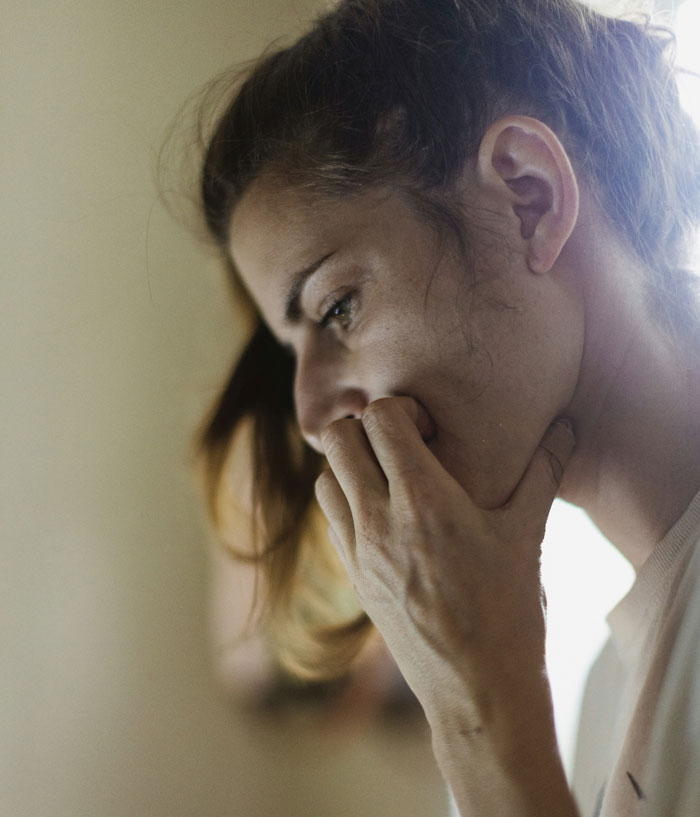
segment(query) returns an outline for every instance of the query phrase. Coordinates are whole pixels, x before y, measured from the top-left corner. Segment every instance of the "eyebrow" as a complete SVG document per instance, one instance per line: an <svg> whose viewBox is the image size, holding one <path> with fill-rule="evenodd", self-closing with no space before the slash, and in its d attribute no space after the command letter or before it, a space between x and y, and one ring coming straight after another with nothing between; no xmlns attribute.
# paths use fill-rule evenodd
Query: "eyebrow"
<svg viewBox="0 0 700 817"><path fill-rule="evenodd" d="M301 318L301 312L300 299L302 291L306 282L334 253L329 253L298 272L294 276L293 280L286 299L284 314L286 322L292 324L298 324Z"/></svg>

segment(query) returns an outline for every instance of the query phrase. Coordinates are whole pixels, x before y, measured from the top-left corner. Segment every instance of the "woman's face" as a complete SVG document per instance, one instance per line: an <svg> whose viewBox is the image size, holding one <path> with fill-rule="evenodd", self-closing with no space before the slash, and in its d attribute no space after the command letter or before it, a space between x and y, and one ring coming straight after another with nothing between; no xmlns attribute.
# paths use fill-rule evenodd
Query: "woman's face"
<svg viewBox="0 0 700 817"><path fill-rule="evenodd" d="M427 443L435 456L483 508L503 505L515 487L549 424L566 410L576 383L583 337L579 304L566 282L531 273L522 257L508 248L508 234L493 229L474 230L469 242L473 268L447 243L439 240L433 227L414 213L400 196L385 189L342 200L322 199L258 182L245 194L235 210L231 227L231 254L248 291L277 339L292 349L296 358L294 396L299 426L308 443L320 450L320 433L334 419L359 415L369 402L382 397L409 395L421 403L434 421L435 434Z"/></svg>

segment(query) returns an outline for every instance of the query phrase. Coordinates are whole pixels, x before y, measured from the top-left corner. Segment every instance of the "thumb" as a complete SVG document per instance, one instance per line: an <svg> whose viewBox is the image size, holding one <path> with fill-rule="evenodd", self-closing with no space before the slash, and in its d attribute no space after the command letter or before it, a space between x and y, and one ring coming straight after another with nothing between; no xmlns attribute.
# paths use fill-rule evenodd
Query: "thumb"
<svg viewBox="0 0 700 817"><path fill-rule="evenodd" d="M564 472L575 446L575 439L571 422L562 418L554 422L549 428L542 439L525 473L508 504L514 512L523 514L525 518L531 518L544 521L558 492Z"/></svg>

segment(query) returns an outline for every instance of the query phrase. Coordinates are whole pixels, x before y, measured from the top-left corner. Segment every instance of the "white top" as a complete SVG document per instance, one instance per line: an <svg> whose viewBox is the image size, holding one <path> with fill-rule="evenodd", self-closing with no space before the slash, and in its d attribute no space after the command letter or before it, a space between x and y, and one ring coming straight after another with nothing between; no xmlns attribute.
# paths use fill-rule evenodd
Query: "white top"
<svg viewBox="0 0 700 817"><path fill-rule="evenodd" d="M591 672L584 697L573 779L573 788L584 817L630 817L647 814L681 817L700 816L700 727L700 663L700 492L640 570L632 589L607 618L612 634ZM681 751L679 723L696 725L684 730ZM681 811L679 796L690 810Z"/></svg>

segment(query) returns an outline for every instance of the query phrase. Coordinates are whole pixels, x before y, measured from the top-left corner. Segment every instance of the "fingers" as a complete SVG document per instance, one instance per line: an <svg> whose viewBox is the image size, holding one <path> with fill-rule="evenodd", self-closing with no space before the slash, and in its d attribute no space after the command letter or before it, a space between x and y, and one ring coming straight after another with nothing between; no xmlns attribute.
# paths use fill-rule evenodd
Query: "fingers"
<svg viewBox="0 0 700 817"><path fill-rule="evenodd" d="M370 522L374 525L386 510L386 500L414 496L417 487L434 484L436 475L443 481L448 476L427 445L435 432L433 421L418 401L408 397L392 397L374 401L367 406L360 421L347 419L334 422L324 432L322 440L332 475L322 477L317 485L319 501L338 537L352 543L356 534L362 536ZM571 423L560 419L547 430L516 489L502 510L524 531L531 528L532 536L523 537L528 541L542 538L547 517L558 492L565 468L573 451L575 443ZM463 503L469 504L468 494L463 493Z"/></svg>
<svg viewBox="0 0 700 817"><path fill-rule="evenodd" d="M317 498L334 531L333 539L337 549L339 543L348 556L352 556L356 536L368 533L368 525L377 528L380 518L386 516L389 497L388 481L393 480L397 494L401 485L411 484L408 474L424 471L427 463L435 465L435 460L422 439L434 435L434 426L426 410L412 398L401 397L382 399L374 402L364 411L362 420L343 419L331 423L322 433L322 445L331 470L321 475L316 484ZM372 538L377 539L375 530Z"/></svg>
<svg viewBox="0 0 700 817"><path fill-rule="evenodd" d="M575 447L575 440L572 427L569 421L561 419L551 425L539 445L522 479L508 504L510 509L535 520L545 520L553 502L557 495L565 469Z"/></svg>
<svg viewBox="0 0 700 817"><path fill-rule="evenodd" d="M317 479L315 485L316 498L323 512L330 523L329 536L341 559L346 566L349 548L355 537L354 524L351 510L348 502L333 472L329 470L324 470Z"/></svg>
<svg viewBox="0 0 700 817"><path fill-rule="evenodd" d="M375 498L384 499L387 495L386 480L379 467L377 461L359 420L343 419L330 424L321 436L326 458L339 485L346 497L353 514L359 514Z"/></svg>
<svg viewBox="0 0 700 817"><path fill-rule="evenodd" d="M386 499L388 494L386 480L379 467L360 422L352 419L343 419L333 423L323 432L322 443L330 469L322 473L317 480L315 487L317 499L330 524L329 537L347 570L351 570L354 556L358 527L376 505Z"/></svg>
<svg viewBox="0 0 700 817"><path fill-rule="evenodd" d="M435 435L434 423L422 405L413 398L401 396L376 400L367 406L362 415L362 424L373 451L390 484L433 468L437 462L425 443Z"/></svg>

